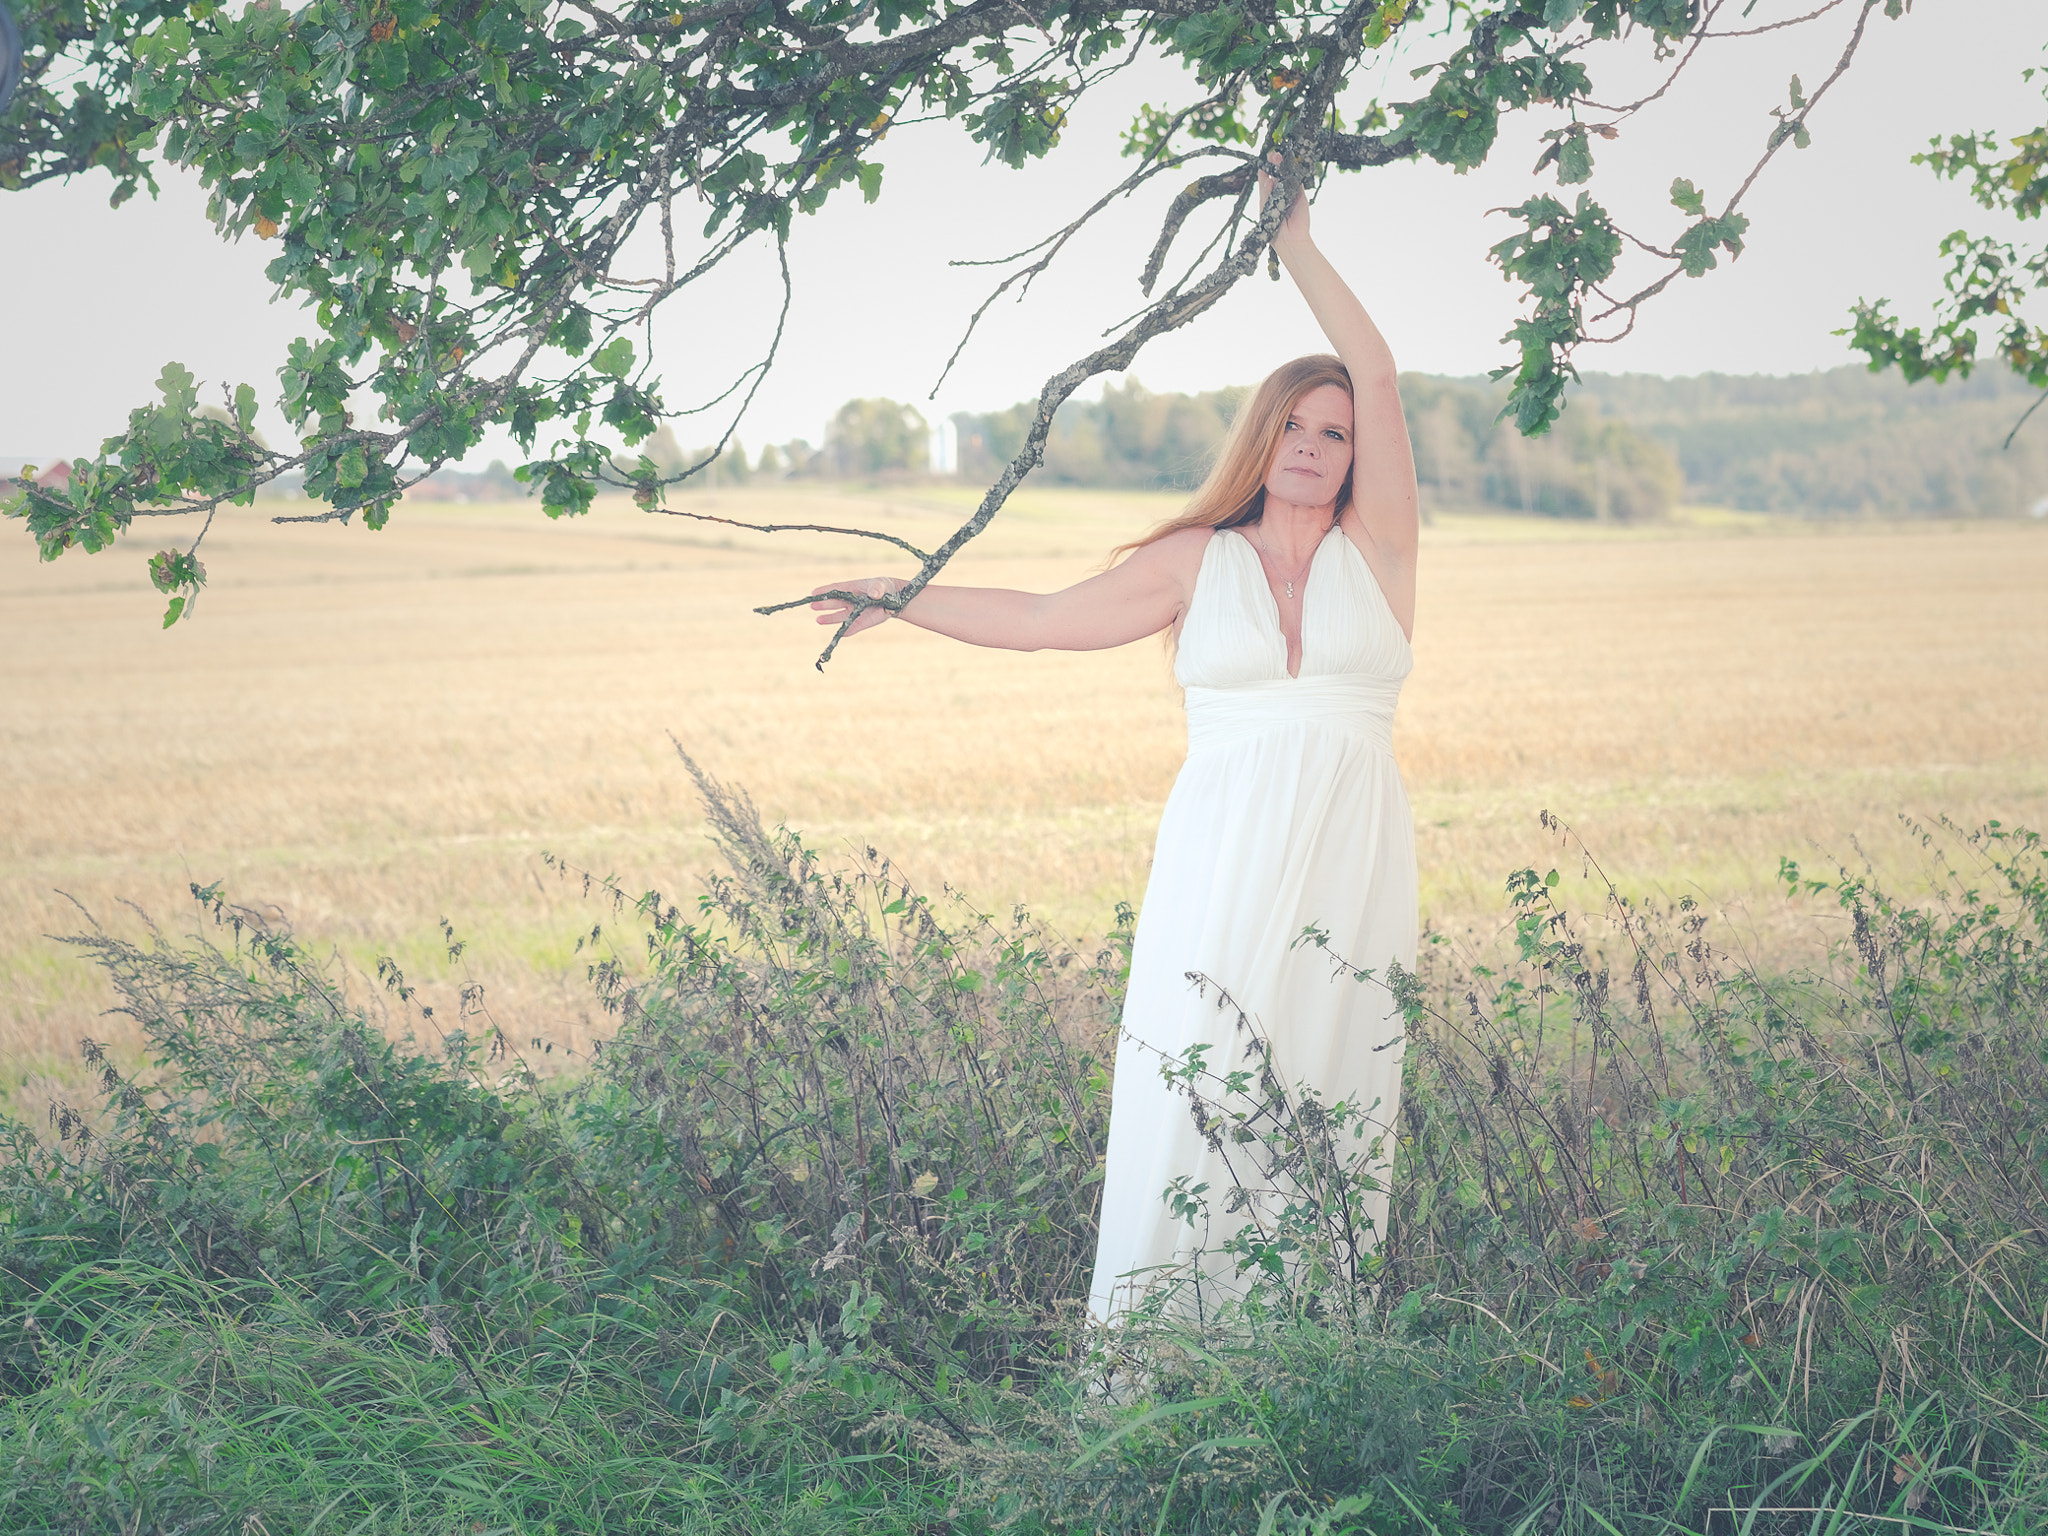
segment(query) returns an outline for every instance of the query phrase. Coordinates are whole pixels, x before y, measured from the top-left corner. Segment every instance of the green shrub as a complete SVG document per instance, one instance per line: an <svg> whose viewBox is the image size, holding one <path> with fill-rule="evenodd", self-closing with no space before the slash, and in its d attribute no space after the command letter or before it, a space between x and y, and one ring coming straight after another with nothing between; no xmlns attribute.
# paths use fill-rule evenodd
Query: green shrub
<svg viewBox="0 0 2048 1536"><path fill-rule="evenodd" d="M1489 1331L1504 1340L1542 1332L1550 1391L1535 1394L1561 1427L1475 1448L1458 1493L1461 1504L1608 1503L1700 1521L1711 1504L1820 1504L1969 1525L2004 1519L1997 1491L2032 1486L2041 1469L2048 1237L2041 1220L2048 1152L2048 861L2038 836L1993 825L1954 839L1932 899L1909 906L1857 874L1810 882L1789 862L1780 871L1790 891L1836 899L1851 935L1822 970L1776 977L1733 966L1709 941L1705 913L1683 900L1664 926L1613 896L1610 943L1623 983L1532 871L1510 880L1517 950L1511 965L1410 991L1410 1088L1382 1307L1411 1337ZM1611 1453L1587 1495L1572 1480L1596 1443Z"/></svg>
<svg viewBox="0 0 2048 1536"><path fill-rule="evenodd" d="M438 1048L422 1049L374 999L355 999L286 932L195 887L210 935L136 945L96 931L72 940L105 968L148 1039L154 1071L125 1079L90 1041L106 1111L57 1110L53 1142L10 1124L0 1162L0 1370L16 1416L0 1450L24 1458L0 1526L64 1525L63 1509L175 1510L180 1521L234 1503L191 1458L161 1401L216 1400L191 1377L215 1357L161 1349L166 1317L223 1318L237 1337L269 1336L294 1359L295 1444L334 1407L336 1379L397 1371L417 1397L477 1431L481 1463L508 1448L553 1464L568 1404L582 1411L578 1456L630 1504L674 1487L677 1456L718 1479L769 1480L777 1522L818 1499L842 1510L907 1480L890 1436L859 1432L878 1416L943 1424L972 1383L1035 1374L1055 1352L1091 1247L1107 1078L1094 1050L1123 974L1117 943L1088 964L1022 919L998 926L967 912L950 926L876 859L856 875L826 874L791 833L765 833L744 800L704 785L734 872L710 884L694 927L656 895L613 906L645 924L646 964L591 967L620 1028L592 1072L561 1086L542 1082L497 1035L445 1031L389 963L379 968L388 997ZM342 1523L386 1519L404 1418L378 1411L352 1444L374 1467ZM132 1440L150 1470L134 1503L77 1470ZM495 1495L499 1515L571 1529L543 1478L530 1496ZM270 1494L307 1519L314 1494L285 1479ZM100 1401L113 1418L52 1404Z"/></svg>
<svg viewBox="0 0 2048 1536"><path fill-rule="evenodd" d="M779 1326L843 1331L882 1348L897 1367L929 1382L942 1374L990 1379L1024 1370L1064 1335L1092 1263L1109 1080L1103 1039L1119 1005L1129 926L1090 964L1026 919L950 926L871 849L852 872L826 872L791 833L765 834L746 799L705 783L705 805L734 873L708 881L695 926L654 896L632 906L646 921L650 976L630 985L618 965L600 965L593 976L622 1026L578 1110L584 1155L632 1169L660 1213L669 1257L744 1290L749 1313Z"/></svg>

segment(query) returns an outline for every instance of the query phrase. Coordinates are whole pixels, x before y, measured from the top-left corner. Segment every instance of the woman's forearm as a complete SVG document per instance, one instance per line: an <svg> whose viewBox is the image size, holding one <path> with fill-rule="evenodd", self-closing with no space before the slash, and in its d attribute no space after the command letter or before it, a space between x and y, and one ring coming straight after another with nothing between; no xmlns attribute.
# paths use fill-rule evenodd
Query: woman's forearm
<svg viewBox="0 0 2048 1536"><path fill-rule="evenodd" d="M1192 584L1202 542L1183 541L1169 550L1157 544L1140 550L1128 560L1062 591L1042 595L1008 589L934 585L926 587L900 611L900 617L915 625L971 644L1015 650L1093 650L1125 645L1171 626Z"/></svg>
<svg viewBox="0 0 2048 1536"><path fill-rule="evenodd" d="M1396 365L1390 348L1359 299L1320 250L1307 238L1289 241L1276 240L1274 248L1333 348L1353 375L1355 388L1396 377Z"/></svg>
<svg viewBox="0 0 2048 1536"><path fill-rule="evenodd" d="M1375 569L1405 629L1413 620L1413 565L1418 539L1418 501L1412 447L1401 400L1397 371L1390 347L1352 290L1310 238L1306 198L1298 198L1272 245L1352 379L1355 454L1351 504L1362 528L1388 569Z"/></svg>
<svg viewBox="0 0 2048 1536"><path fill-rule="evenodd" d="M925 588L895 615L908 623L970 644L1022 651L1033 651L1048 648L1043 618L1046 596L1008 589L934 585Z"/></svg>
<svg viewBox="0 0 2048 1536"><path fill-rule="evenodd" d="M1191 593L1210 534L1204 529L1174 534L1138 549L1127 559L1062 591L1044 595L1008 589L928 585L898 611L896 616L919 627L974 645L1023 651L1101 649L1127 644L1172 626ZM908 582L897 577L865 577L814 589L813 611L819 625L846 625L854 602L830 594L839 590L872 599L899 594ZM849 633L880 625L889 611L876 603L851 618Z"/></svg>

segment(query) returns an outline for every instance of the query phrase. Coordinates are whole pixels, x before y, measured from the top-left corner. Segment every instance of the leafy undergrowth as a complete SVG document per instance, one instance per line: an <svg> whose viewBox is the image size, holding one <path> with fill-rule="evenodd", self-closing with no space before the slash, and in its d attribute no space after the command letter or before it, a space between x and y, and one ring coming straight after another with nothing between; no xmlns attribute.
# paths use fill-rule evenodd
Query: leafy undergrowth
<svg viewBox="0 0 2048 1536"><path fill-rule="evenodd" d="M1393 986L1410 1031L1398 1144L1369 1144L1350 1117L1270 1082L1182 1085L1267 1182L1224 1256L1239 1293L1197 1325L1172 1297L1107 1338L1084 1315L1127 927L1086 957L1019 916L998 923L921 898L876 855L836 873L729 791L702 783L732 869L690 909L591 886L611 907L594 941L645 949L591 966L616 1035L581 1077L541 1079L476 1018L435 1020L388 967L383 997L360 997L279 929L200 890L203 937L138 945L82 934L151 1041L152 1071L132 1080L101 1061L104 1103L6 1129L0 1156L0 1528L10 1532L1359 1531L1399 1535L2048 1530L2048 859L2031 833L1951 830L1946 894L1908 907L1853 875L1790 886L1838 902L1850 939L1813 974L1763 977L1729 964L1698 911L1566 913L1534 871L1511 880L1512 937L1497 955L1430 955L1416 976L1365 977L1331 956L1340 985Z"/></svg>

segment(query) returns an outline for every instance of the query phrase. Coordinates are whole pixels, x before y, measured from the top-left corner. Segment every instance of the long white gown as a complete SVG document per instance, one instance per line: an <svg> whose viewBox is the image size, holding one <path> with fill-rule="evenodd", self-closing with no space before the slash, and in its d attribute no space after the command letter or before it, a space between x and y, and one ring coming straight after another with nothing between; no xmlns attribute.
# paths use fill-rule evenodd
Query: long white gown
<svg viewBox="0 0 2048 1536"><path fill-rule="evenodd" d="M1178 645L1174 676L1184 687L1190 749L1165 808L1136 935L1116 1066L1091 1311L1105 1322L1163 1279L1199 1274L1202 1290L1230 1289L1236 1265L1214 1250L1245 1218L1226 1211L1231 1174L1198 1126L1185 1091L1162 1080L1161 1063L1206 1042L1211 1071L1250 1067L1235 1011L1218 1007L1215 987L1223 987L1270 1041L1274 1074L1285 1087L1309 1083L1327 1106L1348 1099L1390 1132L1399 1100L1402 1022L1385 987L1334 975L1329 954L1295 942L1310 924L1328 931L1330 953L1383 974L1389 959L1412 967L1418 935L1413 820L1391 749L1392 715L1413 654L1374 575L1345 533L1334 528L1315 552L1305 581L1299 676L1289 676L1277 607L1252 544L1236 531L1218 531L1208 543ZM1206 1220L1175 1214L1164 1195L1172 1181L1208 1186ZM1370 1216L1384 1227L1384 1194Z"/></svg>

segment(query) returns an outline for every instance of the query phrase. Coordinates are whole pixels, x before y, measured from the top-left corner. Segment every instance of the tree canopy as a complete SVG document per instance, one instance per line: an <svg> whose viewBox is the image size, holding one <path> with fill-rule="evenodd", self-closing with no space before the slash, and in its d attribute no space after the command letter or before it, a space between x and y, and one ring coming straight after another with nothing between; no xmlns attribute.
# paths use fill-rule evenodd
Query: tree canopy
<svg viewBox="0 0 2048 1536"><path fill-rule="evenodd" d="M68 489L25 488L11 504L47 555L103 548L137 517L212 511L295 469L325 518L382 526L405 489L504 426L529 455L521 471L551 517L581 512L608 482L665 512L663 490L708 463L661 464L643 448L680 406L666 398L647 345L651 316L743 249L781 267L806 215L836 197L881 195L883 138L914 123L942 124L1018 168L1057 144L1074 103L1146 55L1185 65L1178 94L1141 110L1123 138L1132 169L1078 220L1018 255L997 293L1031 281L1095 213L1161 176L1184 178L1137 273L1145 305L1110 339L1046 381L1021 441L973 515L933 551L911 548L920 572L888 605L904 603L989 521L1041 456L1057 407L1090 377L1129 368L1149 340L1193 321L1258 267L1293 192L1329 175L1421 159L1458 173L1485 162L1517 114L1564 113L1537 136L1558 188L1507 210L1518 226L1490 255L1529 302L1505 341L1508 418L1538 435L1559 415L1581 344L1626 332L1644 302L1742 251L1745 195L1774 156L1808 144L1808 124L1874 24L1903 15L1911 0L1818 0L1807 14L1757 22L1737 0L667 0L318 0L295 10L264 0L233 10L211 0L35 0L21 8L25 84L0 128L0 186L15 190L93 170L112 178L116 202L149 185L160 161L196 169L218 231L277 243L267 274L284 294L313 300L317 335L294 342L279 374L296 448L272 451L253 435L257 393L245 383L209 418L190 373L175 363L97 458L75 460ZM1748 178L1720 201L1677 178L1668 228L1624 231L1591 192L1596 144L1656 101L1708 43L1831 18L1843 29L1839 60L1817 85L1793 81ZM1958 236L1954 309L1929 339L1868 308L1855 338L1877 360L1928 371L1966 367L1979 314L2015 315L2023 286L2048 281L2041 259ZM1986 204L2038 214L2045 136L2022 136L2009 155L1983 133L1937 147L1930 164L1973 181ZM1636 100L1606 101L1590 70L1617 51L1658 63L1665 86ZM203 581L202 532L150 566L176 620ZM1370 95L1382 54L1399 35L1425 33L1436 43L1393 100ZM781 342L776 339L710 406L727 412L721 452ZM2016 318L2000 340L2007 361L2048 385L2048 344ZM1259 212L1253 167L1278 150L1283 195ZM1627 248L1653 259L1646 281L1614 286Z"/></svg>

